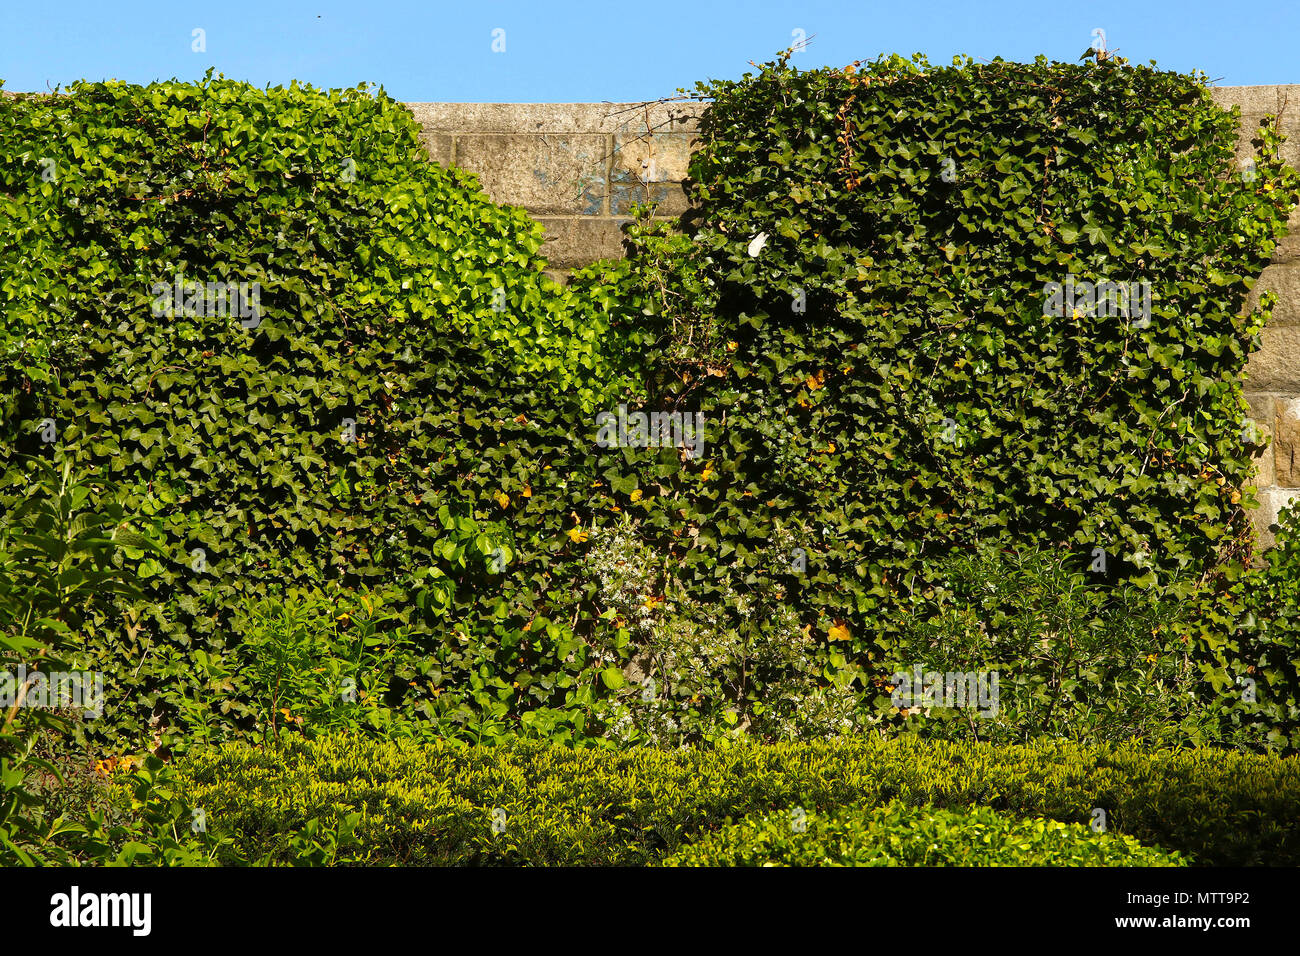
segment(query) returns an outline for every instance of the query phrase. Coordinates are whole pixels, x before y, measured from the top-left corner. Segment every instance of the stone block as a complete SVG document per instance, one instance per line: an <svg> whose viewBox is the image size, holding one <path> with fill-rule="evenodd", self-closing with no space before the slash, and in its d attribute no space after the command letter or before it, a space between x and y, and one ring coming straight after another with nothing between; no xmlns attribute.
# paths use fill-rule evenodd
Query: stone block
<svg viewBox="0 0 1300 956"><path fill-rule="evenodd" d="M1300 488L1300 398L1291 397L1284 399L1278 399L1275 403L1275 415L1273 431L1274 439L1274 457L1276 484L1284 488Z"/></svg>
<svg viewBox="0 0 1300 956"><path fill-rule="evenodd" d="M687 132L695 130L706 105L692 102L656 103L571 103L567 104L525 103L407 103L415 118L426 130L453 134L584 133Z"/></svg>
<svg viewBox="0 0 1300 956"><path fill-rule="evenodd" d="M681 181L687 179L690 158L697 141L696 137L683 133L655 134L619 134L614 137L614 168L628 171L638 178L654 182Z"/></svg>
<svg viewBox="0 0 1300 956"><path fill-rule="evenodd" d="M1288 221L1288 233L1278 243L1275 247L1271 259L1272 263L1294 263L1300 261L1300 206L1296 207Z"/></svg>
<svg viewBox="0 0 1300 956"><path fill-rule="evenodd" d="M548 268L553 270L572 269L603 258L621 258L623 254L621 225L627 220L623 219L588 217L537 217L545 228L546 238L542 251L548 260Z"/></svg>
<svg viewBox="0 0 1300 956"><path fill-rule="evenodd" d="M690 205L684 186L679 182L642 182L626 170L615 170L611 177L610 196L610 214L618 216L629 215L633 203L658 202L655 212L656 217L672 217L680 215L689 209Z"/></svg>
<svg viewBox="0 0 1300 956"><path fill-rule="evenodd" d="M1300 110L1300 96L1294 96L1287 114L1283 118L1282 128L1288 137L1281 147L1281 158L1293 167L1300 167L1300 142L1295 138L1300 131L1296 121L1295 111ZM1235 150L1235 154L1239 164L1243 164L1254 155L1254 148L1251 142L1257 134L1260 123L1266 114L1258 113L1244 113L1241 117L1240 135Z"/></svg>
<svg viewBox="0 0 1300 956"><path fill-rule="evenodd" d="M632 202L658 201L657 216L678 216L690 208L683 181L687 178L690 156L697 139L686 133L656 134L620 134L615 136L610 188L610 213L614 215L628 214Z"/></svg>
<svg viewBox="0 0 1300 956"><path fill-rule="evenodd" d="M1252 391L1300 394L1300 326L1279 327L1271 325L1261 331L1262 349L1251 354L1247 367L1248 388Z"/></svg>
<svg viewBox="0 0 1300 956"><path fill-rule="evenodd" d="M1300 499L1300 490L1272 489L1260 491L1257 497L1259 501L1259 508L1249 512L1251 520L1257 535L1257 544L1260 549L1271 548L1276 541L1270 527L1276 523L1279 511Z"/></svg>
<svg viewBox="0 0 1300 956"><path fill-rule="evenodd" d="M1268 326L1275 328L1300 325L1300 262L1267 265L1257 279L1247 298L1247 308L1254 308L1259 302L1261 295L1267 291L1275 292L1277 297Z"/></svg>
<svg viewBox="0 0 1300 956"><path fill-rule="evenodd" d="M1252 419L1258 443L1268 446L1261 449L1255 459L1256 474L1253 483L1260 491L1271 488L1276 484L1275 459L1275 443L1268 440L1272 438L1274 431L1272 424Z"/></svg>
<svg viewBox="0 0 1300 956"><path fill-rule="evenodd" d="M608 139L606 135L500 134L477 134L456 137L456 164L477 174L489 196L496 202L521 206L534 215L600 215L604 212Z"/></svg>
<svg viewBox="0 0 1300 956"><path fill-rule="evenodd" d="M1293 124L1297 119L1296 109L1300 109L1300 84L1219 87L1211 90L1211 98L1221 107L1227 109L1234 105L1240 107L1243 114L1276 114L1285 106L1284 120L1290 120Z"/></svg>
<svg viewBox="0 0 1300 956"><path fill-rule="evenodd" d="M451 134L434 133L421 129L420 139L433 162L445 167L453 165L454 161L455 139Z"/></svg>
<svg viewBox="0 0 1300 956"><path fill-rule="evenodd" d="M1273 423L1274 413L1274 398L1270 393L1252 392L1246 392L1243 396L1249 406L1248 417L1256 422L1266 424L1271 428Z"/></svg>

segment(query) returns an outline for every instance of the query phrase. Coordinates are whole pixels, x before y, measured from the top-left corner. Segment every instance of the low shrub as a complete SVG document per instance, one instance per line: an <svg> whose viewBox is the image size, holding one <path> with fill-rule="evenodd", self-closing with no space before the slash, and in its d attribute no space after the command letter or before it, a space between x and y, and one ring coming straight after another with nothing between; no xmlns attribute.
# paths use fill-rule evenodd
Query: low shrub
<svg viewBox="0 0 1300 956"><path fill-rule="evenodd" d="M897 801L872 809L852 809L829 815L808 817L800 808L731 825L668 857L664 865L683 866L1179 866L1186 864L1179 854L1141 845L1133 837L1092 832L1087 826L1039 818L1020 820L982 806L960 812L912 806Z"/></svg>
<svg viewBox="0 0 1300 956"><path fill-rule="evenodd" d="M1276 545L1265 554L1262 566L1233 565L1197 593L1188 612L1189 636L1208 650L1204 671L1209 682L1232 703L1225 715L1227 725L1241 738L1260 738L1269 748L1291 753L1300 747L1300 508L1283 509L1276 524Z"/></svg>
<svg viewBox="0 0 1300 956"><path fill-rule="evenodd" d="M154 756L110 787L75 740L86 716L103 712L102 677L86 670L83 649L93 611L113 596L134 592L134 568L121 559L133 546L149 550L151 543L130 528L130 518L112 494L73 475L70 466L58 470L38 462L27 499L0 519L0 866L56 864L141 862L198 865L215 858L217 849L188 827L191 818L170 787L170 769Z"/></svg>
<svg viewBox="0 0 1300 956"><path fill-rule="evenodd" d="M725 577L720 599L707 603L677 584L663 554L652 550L626 519L620 526L593 529L582 569L593 585L595 602L618 627L600 649L609 663L607 684L616 692L601 705L606 738L619 743L684 744L746 734L765 740L792 740L857 733L867 727L863 693L850 685L851 676L828 669L818 656L816 642L787 598L791 569L785 556L792 542L784 540L769 550L769 575L747 581ZM620 657L631 658L620 671ZM742 616L733 621L732 608Z"/></svg>
<svg viewBox="0 0 1300 956"><path fill-rule="evenodd" d="M1045 735L1099 743L1139 740L1150 746L1226 744L1265 746L1263 736L1234 726L1223 718L1236 699L1207 682L1201 665L1212 656L1187 633L1191 603L1181 598L1196 590L1194 581L1150 589L1101 582L1103 561L1081 567L1069 549L980 546L947 562L933 597L916 603L902 625L902 638L891 648L889 696L880 702L902 718L903 731L926 736L1014 743ZM974 675L990 692L980 708L957 675ZM929 693L940 677L958 693Z"/></svg>
<svg viewBox="0 0 1300 956"><path fill-rule="evenodd" d="M223 657L196 651L195 666L207 679L208 700L185 701L181 712L191 716L191 733L205 743L229 739L238 733L235 716L254 726L260 739L275 739L287 731L313 735L328 732L357 731L403 736L435 726L395 707L400 696L393 685L406 686L398 676L413 669L419 653L388 603L392 595L384 591L354 592L342 588L320 589L289 588L282 592L270 588L268 597L236 612L234 621L241 640L235 652ZM223 722L212 718L212 695L222 699L221 710L231 713Z"/></svg>
<svg viewBox="0 0 1300 956"><path fill-rule="evenodd" d="M963 742L875 739L774 744L741 743L710 748L609 750L574 749L524 741L492 748L335 736L312 739L293 737L276 749L236 744L189 754L180 767L186 801L232 839L245 857L285 861L291 855L291 837L313 817L329 828L356 812L357 859L368 864L576 864L645 865L743 817L801 806L810 816L899 801L957 811L977 807L1071 823L1104 822L1107 831L1182 853L1196 864L1295 864L1300 862L1300 759L1199 750L1149 751L1132 746L1087 746L1060 740L1010 746Z"/></svg>

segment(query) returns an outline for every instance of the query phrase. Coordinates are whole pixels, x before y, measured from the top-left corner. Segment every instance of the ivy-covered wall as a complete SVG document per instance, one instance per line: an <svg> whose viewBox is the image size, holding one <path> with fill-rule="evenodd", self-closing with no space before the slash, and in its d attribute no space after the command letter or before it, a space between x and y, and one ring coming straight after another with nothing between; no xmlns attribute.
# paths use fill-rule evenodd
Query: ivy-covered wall
<svg viewBox="0 0 1300 956"><path fill-rule="evenodd" d="M408 103L423 131L422 138L435 162L458 165L475 172L494 201L522 206L546 227L545 253L557 275L601 258L621 256L621 229L632 201L660 200L659 214L677 216L688 206L683 184L703 104L676 101L672 103L500 104ZM1272 440L1258 460L1259 509L1252 514L1263 544L1272 543L1268 530L1280 509L1300 496L1300 211L1290 219L1291 234L1280 243L1251 295L1272 289L1280 296L1259 350L1251 356L1246 394L1254 421ZM1300 168L1300 84L1277 86L1225 87L1214 90L1214 99L1225 108L1240 107L1242 120L1240 158L1248 156L1251 138L1263 115L1276 115L1287 138L1282 154L1292 166Z"/></svg>

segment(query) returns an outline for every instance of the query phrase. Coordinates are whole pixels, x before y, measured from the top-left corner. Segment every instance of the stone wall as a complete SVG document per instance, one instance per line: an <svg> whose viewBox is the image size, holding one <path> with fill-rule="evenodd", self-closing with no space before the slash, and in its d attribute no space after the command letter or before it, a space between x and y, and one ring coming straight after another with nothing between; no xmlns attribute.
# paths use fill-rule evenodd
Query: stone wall
<svg viewBox="0 0 1300 956"><path fill-rule="evenodd" d="M621 229L632 202L657 199L663 216L676 216L688 207L683 186L697 122L703 108L698 104L416 104L408 104L423 128L424 141L434 161L457 165L475 172L494 201L525 207L547 229L546 253L554 270L561 271L622 254Z"/></svg>
<svg viewBox="0 0 1300 956"><path fill-rule="evenodd" d="M1266 544L1272 540L1266 529L1275 521L1279 509L1300 497L1300 209L1290 217L1290 234L1276 247L1270 264L1264 269L1248 300L1252 306L1264 290L1275 291L1279 297L1269 324L1262 333L1262 348L1250 357L1246 390L1253 420L1273 441L1258 460L1259 509L1252 516ZM1249 141L1263 115L1277 115L1288 138L1282 149L1289 164L1300 169L1300 83L1282 86L1225 87L1214 90L1214 98L1222 107L1239 106L1242 114L1242 135L1237 154L1242 160L1252 152Z"/></svg>
<svg viewBox="0 0 1300 956"><path fill-rule="evenodd" d="M423 139L434 161L473 170L495 201L522 206L544 225L547 235L546 252L557 275L594 260L622 255L620 228L633 201L661 199L660 214L674 217L688 206L683 184L702 106L696 103L638 104L475 104L409 103L423 130ZM1275 290L1281 299L1248 368L1247 396L1254 421L1273 440L1258 462L1259 509L1253 515L1266 543L1272 538L1266 532L1281 507L1300 496L1300 210L1291 220L1292 233L1279 245L1251 294L1252 304L1263 290ZM1244 128L1238 155L1244 159L1250 150L1249 141L1262 115L1280 115L1289 140L1284 148L1288 162L1300 169L1300 86L1218 87L1212 95L1221 106L1240 106Z"/></svg>

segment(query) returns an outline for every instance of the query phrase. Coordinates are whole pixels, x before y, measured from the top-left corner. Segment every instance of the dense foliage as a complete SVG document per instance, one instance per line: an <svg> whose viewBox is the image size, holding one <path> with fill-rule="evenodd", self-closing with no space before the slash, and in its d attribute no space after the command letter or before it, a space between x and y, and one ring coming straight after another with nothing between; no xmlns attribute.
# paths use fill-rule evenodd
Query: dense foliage
<svg viewBox="0 0 1300 956"><path fill-rule="evenodd" d="M964 812L937 810L894 802L882 807L809 817L800 809L735 823L672 855L664 863L678 866L1181 866L1180 856L1140 845L1131 837L1093 832L1086 826L1036 818L1019 820L980 806Z"/></svg>
<svg viewBox="0 0 1300 956"><path fill-rule="evenodd" d="M1235 167L1236 117L1212 104L1203 80L1122 62L932 65L894 57L837 70L793 71L784 58L741 80L699 86L712 101L691 168L696 207L678 223L635 222L626 261L584 269L567 288L545 278L541 229L520 210L491 204L470 174L428 163L412 115L379 90L257 89L210 76L198 84L78 84L66 95L0 97L0 104L0 308L0 523L29 495L42 461L60 461L112 489L160 553L126 547L140 596L89 609L79 649L113 689L109 714L79 731L100 746L174 753L197 744L342 731L491 740L518 734L589 743L694 743L747 734L777 741L885 729L1022 741L1047 733L1087 740L1295 745L1295 632L1286 607L1295 563L1273 563L1271 583L1244 605L1251 470L1240 381L1266 311L1242 312L1242 299L1282 232L1300 181L1279 159L1275 125L1261 126L1249 177ZM889 703L891 669L929 662L999 667L1016 693L999 725L918 718ZM702 442L599 441L598 416L623 407L702 419ZM1050 556L1051 572L989 604L959 568L987 553ZM961 643L991 610L988 643ZM1048 661L1029 653L1065 633Z"/></svg>
<svg viewBox="0 0 1300 956"><path fill-rule="evenodd" d="M1275 546L1266 552L1261 566L1232 569L1198 592L1183 616L1189 623L1188 636L1209 651L1202 667L1215 691L1237 702L1225 715L1232 732L1251 738L1265 738L1271 747L1294 752L1300 749L1300 509L1293 507L1280 513Z"/></svg>
<svg viewBox="0 0 1300 956"><path fill-rule="evenodd" d="M998 674L996 706L984 708L945 705L921 706L912 700L894 701L909 712L905 730L931 736L1021 743L1042 736L1099 742L1142 741L1153 746L1266 745L1257 727L1251 734L1232 717L1245 703L1205 678L1214 658L1188 633L1202 621L1194 606L1156 590L1144 590L1129 583L1100 589L1087 573L1073 569L1069 549L1019 551L983 546L945 562L932 599L917 603L889 656L890 692L899 683L910 692L918 674Z"/></svg>
<svg viewBox="0 0 1300 956"><path fill-rule="evenodd" d="M101 689L55 682L74 674L83 675L85 629L95 610L134 590L133 569L113 563L115 555L132 544L147 550L151 543L129 528L121 503L74 478L69 470L39 466L31 495L0 522L0 769L0 865L65 864L86 861L202 864L216 856L213 847L183 831L189 820L182 802L171 792L162 762L156 756L119 778L113 793L83 765L65 763L68 733L78 718L102 712Z"/></svg>
<svg viewBox="0 0 1300 956"><path fill-rule="evenodd" d="M719 609L719 625L743 643L761 643L789 624L745 613L728 595L768 589L795 612L825 686L881 687L880 660L896 656L915 615L935 613L953 557L984 546L1058 554L1097 591L1130 584L1176 602L1250 561L1254 439L1242 394L1245 364L1268 312L1242 310L1244 298L1284 229L1300 180L1279 158L1276 124L1260 125L1253 164L1243 172L1235 157L1238 119L1212 102L1204 80L1111 60L1081 64L955 61L949 68L893 57L836 70L797 71L783 58L740 80L700 84L695 93L712 99L691 168L696 208L676 227L636 226L627 263L601 277L618 289L625 323L639 322L655 342L646 362L646 406L703 413L709 454L681 465L669 450L625 450L636 485L633 534L670 569L656 594L683 594ZM1258 662L1224 663L1218 647L1197 646L1177 680ZM756 683L741 701L715 696L719 713L751 709L768 698ZM1167 637L1146 634L1136 649L1172 660ZM1092 693L1113 676L1095 671L1081 682Z"/></svg>
<svg viewBox="0 0 1300 956"><path fill-rule="evenodd" d="M380 92L272 89L211 78L197 84L77 84L67 95L0 97L0 409L0 516L30 495L37 460L59 460L119 490L163 552L140 559L141 602L99 615L87 633L114 698L99 735L138 741L141 729L188 731L215 721L238 732L264 732L265 714L253 699L229 694L239 614L292 588L329 592L344 611L353 590L390 589L396 618L419 648L376 679L435 725L517 728L520 714L579 702L601 685L571 627L585 619L571 591L575 515L589 512L587 413L619 393L619 376L608 366L604 314L543 276L542 229L521 210L491 204L471 175L428 163L410 112Z"/></svg>
<svg viewBox="0 0 1300 956"><path fill-rule="evenodd" d="M498 748L333 736L314 740L292 737L279 749L230 744L187 756L181 786L187 800L249 857L283 859L292 835L313 817L327 830L356 812L354 860L382 864L649 864L740 818L802 808L809 819L896 800L958 812L982 805L1014 817L1036 817L1099 828L1186 855L1193 864L1296 864L1300 857L1300 760L1202 749L1155 752L1132 746L1093 746L1046 739L1027 746L869 739L764 745L749 742L711 748L637 748L620 752L520 741Z"/></svg>

